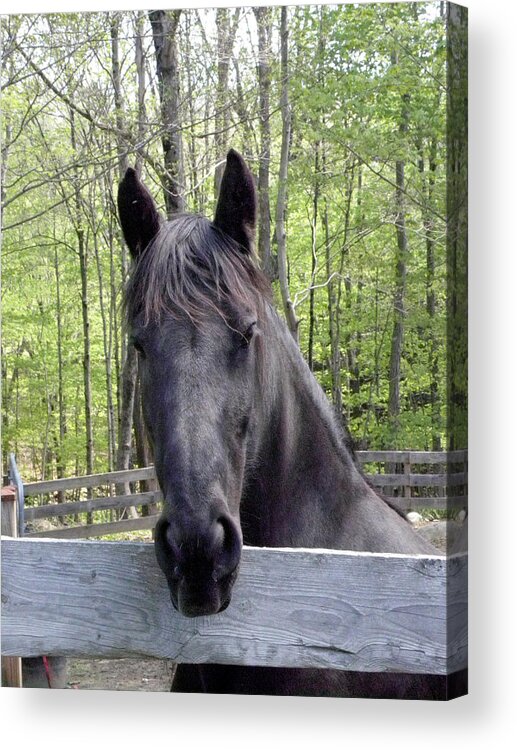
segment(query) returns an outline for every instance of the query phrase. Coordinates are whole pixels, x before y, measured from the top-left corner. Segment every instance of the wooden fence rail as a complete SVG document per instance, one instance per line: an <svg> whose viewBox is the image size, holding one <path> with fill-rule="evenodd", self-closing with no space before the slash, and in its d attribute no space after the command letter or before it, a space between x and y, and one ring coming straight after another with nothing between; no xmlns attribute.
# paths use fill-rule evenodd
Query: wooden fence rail
<svg viewBox="0 0 517 750"><path fill-rule="evenodd" d="M69 514L79 514L110 509L120 509L130 505L137 506L144 505L161 501L162 497L160 492L154 492L135 493L130 495L101 497L82 501L74 501L63 503L48 503L39 506L25 507L25 519L28 521L37 519L61 516Z"/></svg>
<svg viewBox="0 0 517 750"><path fill-rule="evenodd" d="M106 484L123 484L136 481L141 481L155 478L155 471L154 466L129 470L112 472L59 479L24 484L25 497L56 492L77 488L84 488L97 487Z"/></svg>
<svg viewBox="0 0 517 750"><path fill-rule="evenodd" d="M468 450L457 450L448 452L434 451L358 451L356 455L370 483L376 488L391 495L403 510L429 508L454 510L464 508L468 505L467 491L468 483ZM429 470L429 467L438 468L438 471Z"/></svg>
<svg viewBox="0 0 517 750"><path fill-rule="evenodd" d="M303 549L244 548L240 572L230 607L220 615L185 619L172 608L165 579L157 566L151 544L27 539L2 539L2 655L33 657L42 654L81 657L167 657L177 662L316 667L368 671L395 671L447 674L467 667L467 555L448 558Z"/></svg>
<svg viewBox="0 0 517 750"><path fill-rule="evenodd" d="M110 534L142 530L153 529L159 516L155 506L162 501L162 494L156 490L120 495L111 495L112 488L118 488L141 482L156 483L156 476L154 466L142 468L28 483L23 485L23 494L25 498L45 498L41 505L25 505L23 513L24 519L30 525L24 529L24 537L51 537L69 539L78 539L100 537ZM32 530L30 523L43 519L85 514L103 510L120 510L124 508L140 506L154 507L154 511L148 515L136 518L126 518L108 522L80 523L41 530ZM108 494L83 500L76 500L65 502L56 502L53 496L57 493L100 487Z"/></svg>

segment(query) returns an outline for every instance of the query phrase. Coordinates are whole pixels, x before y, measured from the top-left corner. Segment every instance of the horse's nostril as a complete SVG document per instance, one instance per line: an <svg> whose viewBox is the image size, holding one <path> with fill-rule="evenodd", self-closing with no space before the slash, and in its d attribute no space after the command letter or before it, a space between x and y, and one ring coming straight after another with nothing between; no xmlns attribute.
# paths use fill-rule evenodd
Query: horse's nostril
<svg viewBox="0 0 517 750"><path fill-rule="evenodd" d="M214 525L213 530L213 548L217 551L224 548L226 541L227 534L225 526L219 518Z"/></svg>
<svg viewBox="0 0 517 750"><path fill-rule="evenodd" d="M216 523L217 531L217 545L218 549L224 552L228 550L231 545L231 539L232 533L230 523L225 517L220 517Z"/></svg>
<svg viewBox="0 0 517 750"><path fill-rule="evenodd" d="M233 571L239 562L242 544L241 534L233 519L227 516L220 516L216 522L217 530L217 543L218 559L217 572L218 578Z"/></svg>

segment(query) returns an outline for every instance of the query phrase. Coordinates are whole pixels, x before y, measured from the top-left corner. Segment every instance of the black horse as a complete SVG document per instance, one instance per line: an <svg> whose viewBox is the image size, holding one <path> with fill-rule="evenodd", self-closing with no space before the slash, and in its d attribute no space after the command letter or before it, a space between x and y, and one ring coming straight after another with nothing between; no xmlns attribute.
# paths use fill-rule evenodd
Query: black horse
<svg viewBox="0 0 517 750"><path fill-rule="evenodd" d="M232 588L238 574L242 545L334 548L378 552L437 554L435 549L419 538L406 520L370 487L356 464L347 434L338 426L331 407L270 300L270 285L256 265L253 246L256 215L256 195L252 175L239 154L229 151L214 221L195 215L177 215L170 223L161 220L150 194L130 168L119 187L118 204L123 232L134 262L125 297L128 327L138 353L144 416L153 450L157 477L164 497L164 509L155 531L156 558L167 579L173 606L185 616L216 615L230 604ZM427 698L445 698L445 677L396 674L364 674L330 670L179 664L174 677L173 691L192 692Z"/></svg>

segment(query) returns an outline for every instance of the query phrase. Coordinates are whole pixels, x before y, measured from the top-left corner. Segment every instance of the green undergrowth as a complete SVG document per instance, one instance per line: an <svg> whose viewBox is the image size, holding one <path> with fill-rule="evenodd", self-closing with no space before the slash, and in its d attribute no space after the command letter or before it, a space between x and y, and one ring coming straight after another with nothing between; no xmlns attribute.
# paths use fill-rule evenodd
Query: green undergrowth
<svg viewBox="0 0 517 750"><path fill-rule="evenodd" d="M135 530L137 531L132 531L109 534L102 537L102 541L114 541L151 542L153 541L152 536L152 530Z"/></svg>

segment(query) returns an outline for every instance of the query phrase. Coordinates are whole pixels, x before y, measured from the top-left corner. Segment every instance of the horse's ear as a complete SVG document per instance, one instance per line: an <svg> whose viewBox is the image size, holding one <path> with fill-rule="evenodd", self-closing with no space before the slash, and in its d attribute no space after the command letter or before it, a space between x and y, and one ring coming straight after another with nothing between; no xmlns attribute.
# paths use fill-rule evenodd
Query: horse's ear
<svg viewBox="0 0 517 750"><path fill-rule="evenodd" d="M246 254L252 252L254 241L257 206L256 192L253 177L243 158L232 148L228 153L225 170L221 181L219 197L215 215L214 224L235 240Z"/></svg>
<svg viewBox="0 0 517 750"><path fill-rule="evenodd" d="M118 193L118 208L121 225L126 242L133 257L136 258L143 251L158 232L160 225L160 218L153 199L149 191L140 181L134 169L128 168L119 186Z"/></svg>

